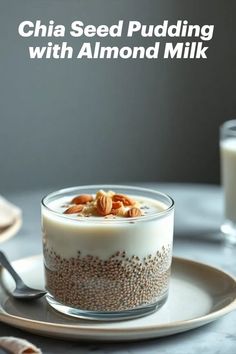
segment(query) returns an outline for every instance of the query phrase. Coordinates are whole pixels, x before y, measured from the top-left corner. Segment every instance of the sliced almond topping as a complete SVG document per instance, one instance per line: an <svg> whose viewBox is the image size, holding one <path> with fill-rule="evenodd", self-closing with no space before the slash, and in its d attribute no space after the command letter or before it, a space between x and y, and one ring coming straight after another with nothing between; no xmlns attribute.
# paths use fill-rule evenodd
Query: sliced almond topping
<svg viewBox="0 0 236 354"><path fill-rule="evenodd" d="M130 206L135 204L135 201L134 201L130 198L127 196L123 194L115 194L112 199L116 202L116 201L120 201L126 206Z"/></svg>
<svg viewBox="0 0 236 354"><path fill-rule="evenodd" d="M111 213L117 216L123 217L126 216L126 211L123 205L121 208L116 209L112 209Z"/></svg>
<svg viewBox="0 0 236 354"><path fill-rule="evenodd" d="M127 217L137 217L142 216L142 213L140 209L135 207L132 208L127 211Z"/></svg>
<svg viewBox="0 0 236 354"><path fill-rule="evenodd" d="M70 207L64 211L64 214L73 214L80 213L83 209L83 205L75 205L71 207Z"/></svg>
<svg viewBox="0 0 236 354"><path fill-rule="evenodd" d="M89 203L85 205L83 209L83 214L86 216L95 216L97 215L97 211L96 207L94 203Z"/></svg>
<svg viewBox="0 0 236 354"><path fill-rule="evenodd" d="M112 207L112 199L109 197L102 195L104 196L100 196L97 201L97 210L100 215L105 216L111 213Z"/></svg>
<svg viewBox="0 0 236 354"><path fill-rule="evenodd" d="M72 199L71 203L74 204L85 204L92 201L93 200L93 196L88 194L84 194L77 196Z"/></svg>

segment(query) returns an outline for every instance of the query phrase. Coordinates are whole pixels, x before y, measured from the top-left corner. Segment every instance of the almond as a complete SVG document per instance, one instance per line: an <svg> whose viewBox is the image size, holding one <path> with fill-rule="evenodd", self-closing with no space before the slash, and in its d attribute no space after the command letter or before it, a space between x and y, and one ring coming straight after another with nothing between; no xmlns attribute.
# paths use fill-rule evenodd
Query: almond
<svg viewBox="0 0 236 354"><path fill-rule="evenodd" d="M103 195L99 197L97 201L97 210L100 215L105 216L111 213L112 207L112 199L109 197Z"/></svg>
<svg viewBox="0 0 236 354"><path fill-rule="evenodd" d="M130 198L127 196L123 194L115 194L113 197L113 201L120 201L126 206L130 206L135 204L135 201L134 201Z"/></svg>
<svg viewBox="0 0 236 354"><path fill-rule="evenodd" d="M70 207L64 211L64 214L73 214L80 213L83 209L83 205L75 205L71 207Z"/></svg>
<svg viewBox="0 0 236 354"><path fill-rule="evenodd" d="M112 209L118 209L122 207L123 205L124 204L120 201L114 202L113 200L112 205Z"/></svg>
<svg viewBox="0 0 236 354"><path fill-rule="evenodd" d="M93 196L88 194L84 194L77 196L72 199L71 203L74 204L85 204L92 201L93 200Z"/></svg>
<svg viewBox="0 0 236 354"><path fill-rule="evenodd" d="M103 190L99 190L96 194L96 200L100 197L102 196L106 196L106 192Z"/></svg>
<svg viewBox="0 0 236 354"><path fill-rule="evenodd" d="M108 196L112 198L115 194L115 192L111 190L110 189L107 193L107 197Z"/></svg>
<svg viewBox="0 0 236 354"><path fill-rule="evenodd" d="M127 211L127 217L138 217L142 215L141 210L138 208L134 207L132 208Z"/></svg>

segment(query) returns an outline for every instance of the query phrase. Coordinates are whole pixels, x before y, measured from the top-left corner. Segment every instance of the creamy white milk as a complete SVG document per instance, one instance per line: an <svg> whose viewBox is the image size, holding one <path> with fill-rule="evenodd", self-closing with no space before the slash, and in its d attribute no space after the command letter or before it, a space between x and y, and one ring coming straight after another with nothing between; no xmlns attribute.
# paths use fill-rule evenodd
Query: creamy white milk
<svg viewBox="0 0 236 354"><path fill-rule="evenodd" d="M225 201L225 218L229 220L234 223L236 223L236 138L229 138L224 140L220 143L221 159L221 170L224 189Z"/></svg>
<svg viewBox="0 0 236 354"><path fill-rule="evenodd" d="M131 196L135 200L139 201L144 208L145 215L140 217L136 220L124 218L108 219L101 217L80 217L73 215L62 214L66 207L61 207L69 201L64 197L56 200L48 204L48 208L42 207L42 221L44 237L44 246L48 249L52 249L60 256L66 258L76 257L79 249L83 255L88 255L96 256L102 259L107 259L113 254L118 251L125 251L128 257L134 255L142 258L161 250L164 245L165 248L172 247L173 231L173 210L163 213L168 207L164 203L148 198L143 198ZM51 210L56 211L56 213L51 212Z"/></svg>

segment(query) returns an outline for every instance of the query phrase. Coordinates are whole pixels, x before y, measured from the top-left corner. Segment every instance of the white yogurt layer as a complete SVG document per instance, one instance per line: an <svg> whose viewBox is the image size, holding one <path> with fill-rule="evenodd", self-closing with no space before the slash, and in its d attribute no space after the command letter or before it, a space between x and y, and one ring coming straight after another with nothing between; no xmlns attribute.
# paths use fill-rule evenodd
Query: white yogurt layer
<svg viewBox="0 0 236 354"><path fill-rule="evenodd" d="M42 206L42 224L44 236L44 245L47 249L51 249L64 258L76 257L79 250L83 256L88 255L97 256L102 259L106 259L118 251L125 251L128 257L134 255L142 258L161 250L163 246L167 248L172 246L173 232L173 223L174 213L172 209L163 214L163 211L167 210L168 206L161 202L148 198L143 198L131 196L131 198L138 201L145 215L140 217L136 220L126 218L106 219L102 217L79 217L76 215L63 214L65 206L69 201L65 198L61 198L48 204L48 209Z"/></svg>

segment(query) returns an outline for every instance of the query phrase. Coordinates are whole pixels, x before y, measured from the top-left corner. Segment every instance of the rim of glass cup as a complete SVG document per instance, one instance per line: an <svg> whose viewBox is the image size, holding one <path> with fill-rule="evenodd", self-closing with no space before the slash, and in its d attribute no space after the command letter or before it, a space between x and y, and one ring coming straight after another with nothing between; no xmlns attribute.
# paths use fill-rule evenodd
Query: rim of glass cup
<svg viewBox="0 0 236 354"><path fill-rule="evenodd" d="M226 121L222 124L220 128L221 128L221 132L223 133L227 133L227 132L233 136L236 136L236 119L231 119L233 120Z"/></svg>
<svg viewBox="0 0 236 354"><path fill-rule="evenodd" d="M41 205L49 211L54 214L62 218L69 220L77 221L75 218L61 213L50 208L47 204L50 199L65 193L69 193L75 191L82 191L88 189L93 189L97 190L104 189L110 190L115 189L113 190L120 189L128 189L134 192L137 191L145 193L151 193L157 197L163 197L168 201L170 205L165 210L151 214L152 215L147 215L140 217L136 217L124 219L118 218L114 219L104 218L101 219L96 217L91 217L83 218L86 220L80 219L80 222L93 223L96 221L96 224L118 223L131 223L134 221L140 221L138 222L147 221L153 219L160 218L170 213L174 208L175 203L173 199L169 195L152 189L132 186L124 185L107 184L101 185L87 185L71 187L61 189L48 194L43 197L41 201ZM154 201L156 199L153 197ZM160 201L159 199L156 200Z"/></svg>

